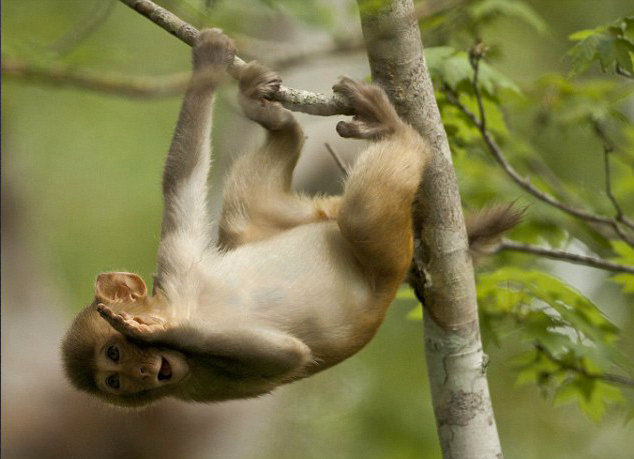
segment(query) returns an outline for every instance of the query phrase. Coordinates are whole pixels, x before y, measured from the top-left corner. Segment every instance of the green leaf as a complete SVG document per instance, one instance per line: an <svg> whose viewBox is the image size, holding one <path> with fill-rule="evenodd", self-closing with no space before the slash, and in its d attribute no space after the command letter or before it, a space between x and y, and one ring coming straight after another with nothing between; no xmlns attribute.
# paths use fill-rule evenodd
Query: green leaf
<svg viewBox="0 0 634 459"><path fill-rule="evenodd" d="M624 264L628 264L634 266L634 249L624 241L616 240L612 240L610 243L613 250L618 256L612 259Z"/></svg>
<svg viewBox="0 0 634 459"><path fill-rule="evenodd" d="M619 68L633 74L634 69L634 43L632 17L619 19L611 24L603 25L593 29L587 29L571 34L569 39L579 42L567 52L571 59L571 69L568 77L576 75L586 70L594 62L598 60L603 71L613 73Z"/></svg>
<svg viewBox="0 0 634 459"><path fill-rule="evenodd" d="M536 383L546 395L554 388L554 402L558 404L576 400L580 408L592 419L599 420L605 412L607 402L620 402L620 390L600 380L601 374L615 367L626 373L632 372L632 365L614 346L618 330L587 297L550 274L534 270L523 270L516 267L505 267L494 272L481 275L478 280L478 296L482 323L492 332L494 340L503 336L498 332L512 326L519 332L520 340L529 344L535 349L518 357L517 384ZM618 244L618 250L628 257L632 256L630 248Z"/></svg>
<svg viewBox="0 0 634 459"><path fill-rule="evenodd" d="M459 92L470 92L474 73L466 52L443 46L444 47L430 47L425 50L425 55L428 68L433 79L446 84L453 90ZM485 94L491 97L496 97L498 92L504 90L509 90L521 96L521 90L514 82L492 67L487 62L481 61L480 65L478 83Z"/></svg>
<svg viewBox="0 0 634 459"><path fill-rule="evenodd" d="M613 250L618 256L611 258L612 261L630 266L634 266L634 249L625 242L624 241L612 240L610 243ZM627 293L634 293L634 274L626 273L620 273L610 277L611 281L621 285L623 291Z"/></svg>
<svg viewBox="0 0 634 459"><path fill-rule="evenodd" d="M526 23L532 27L540 34L546 34L548 31L548 26L535 10L525 2L514 0L485 0L475 4L470 10L476 21L486 21L494 17L499 15L516 18Z"/></svg>

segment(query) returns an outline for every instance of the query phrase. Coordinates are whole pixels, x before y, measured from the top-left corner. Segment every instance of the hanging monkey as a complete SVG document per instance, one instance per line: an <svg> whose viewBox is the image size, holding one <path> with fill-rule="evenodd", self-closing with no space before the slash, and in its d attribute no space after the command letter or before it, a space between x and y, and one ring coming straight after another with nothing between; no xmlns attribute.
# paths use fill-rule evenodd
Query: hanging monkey
<svg viewBox="0 0 634 459"><path fill-rule="evenodd" d="M412 254L411 205L430 152L421 136L398 116L381 87L342 78L332 89L346 98L357 114L349 121L336 124L340 136L372 140L351 169L342 196L312 198L291 192L291 177L305 138L292 113L270 99L282 83L278 76L254 61L241 70L239 102L246 116L267 129L265 145L239 159L232 168L225 188L217 241L212 240L206 203L212 102L215 87L235 53L233 43L217 29L201 31L193 48L193 77L185 95L163 174L164 209L154 290L151 296L139 275L123 272L103 273L96 278L94 301L78 314L62 342L64 369L73 385L108 402L125 406L142 406L167 396L183 400L205 402L252 397L272 391L275 387L316 373L354 355L373 337L410 265ZM502 212L491 218L496 226L510 218Z"/></svg>

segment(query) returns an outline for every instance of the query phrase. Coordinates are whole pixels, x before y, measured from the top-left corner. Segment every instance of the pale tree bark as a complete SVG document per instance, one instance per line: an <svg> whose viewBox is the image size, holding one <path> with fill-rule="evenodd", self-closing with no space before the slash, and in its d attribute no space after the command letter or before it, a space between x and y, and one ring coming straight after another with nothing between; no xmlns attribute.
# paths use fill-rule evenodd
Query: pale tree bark
<svg viewBox="0 0 634 459"><path fill-rule="evenodd" d="M425 62L422 43L412 0L386 0L380 8L371 5L372 1L358 0L363 31L373 80L383 86L401 116L418 130L428 142L433 152L433 160L423 178L414 211L416 235L414 287L424 304L424 338L429 380L438 433L444 459L501 459L502 455L485 372L487 360L480 338L474 276L455 173L452 166L447 136L443 127Z"/></svg>

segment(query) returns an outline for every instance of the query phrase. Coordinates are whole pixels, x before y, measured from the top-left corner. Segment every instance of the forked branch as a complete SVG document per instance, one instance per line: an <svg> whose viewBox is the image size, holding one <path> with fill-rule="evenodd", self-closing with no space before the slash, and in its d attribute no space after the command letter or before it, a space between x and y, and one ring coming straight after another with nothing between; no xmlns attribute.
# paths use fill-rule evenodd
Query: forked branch
<svg viewBox="0 0 634 459"><path fill-rule="evenodd" d="M442 86L447 96L449 101L467 116L478 130L489 151L508 176L520 187L541 201L575 217L586 221L610 227L621 239L634 248L634 239L621 228L620 223L628 226L621 212L617 218L612 218L594 213L578 207L562 202L550 194L540 190L530 183L529 179L520 175L512 166L501 148L494 139L486 124L486 114L484 108L482 96L478 83L479 63L483 55L481 43L476 45L470 54L470 62L474 71L472 84L479 112L478 117L460 101L457 93L447 85Z"/></svg>

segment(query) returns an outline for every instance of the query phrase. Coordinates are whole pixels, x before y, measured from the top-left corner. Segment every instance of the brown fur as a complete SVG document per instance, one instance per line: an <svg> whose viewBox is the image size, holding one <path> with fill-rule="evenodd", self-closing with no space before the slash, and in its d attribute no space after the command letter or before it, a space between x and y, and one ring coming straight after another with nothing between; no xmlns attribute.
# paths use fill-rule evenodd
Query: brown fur
<svg viewBox="0 0 634 459"><path fill-rule="evenodd" d="M504 233L518 224L521 220L525 210L516 208L513 203L508 204L502 204L488 207L474 214L467 215L466 220L466 224L469 241L469 248L474 260L478 260L485 256L494 252L497 246L501 241Z"/></svg>

